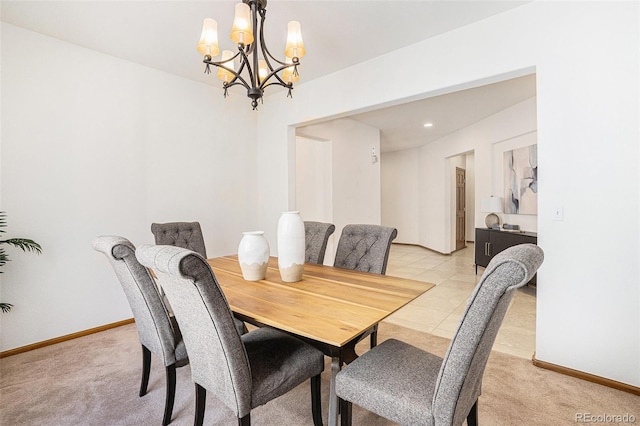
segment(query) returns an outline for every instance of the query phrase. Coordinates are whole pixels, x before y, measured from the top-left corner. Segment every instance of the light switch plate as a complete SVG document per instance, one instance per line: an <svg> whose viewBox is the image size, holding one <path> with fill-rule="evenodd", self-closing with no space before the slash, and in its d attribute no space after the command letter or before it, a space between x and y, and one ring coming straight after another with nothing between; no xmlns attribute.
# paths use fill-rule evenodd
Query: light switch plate
<svg viewBox="0 0 640 426"><path fill-rule="evenodd" d="M556 221L563 221L564 211L564 207L561 205L559 205L555 207L553 211L553 220Z"/></svg>

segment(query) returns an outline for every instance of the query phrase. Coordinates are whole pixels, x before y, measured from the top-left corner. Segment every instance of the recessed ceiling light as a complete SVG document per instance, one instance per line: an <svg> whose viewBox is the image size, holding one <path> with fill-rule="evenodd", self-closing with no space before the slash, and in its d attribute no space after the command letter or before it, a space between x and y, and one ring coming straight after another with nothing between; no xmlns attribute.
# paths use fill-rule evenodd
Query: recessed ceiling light
<svg viewBox="0 0 640 426"><path fill-rule="evenodd" d="M424 127L428 128L429 127L433 127L433 123L426 123L425 122Z"/></svg>

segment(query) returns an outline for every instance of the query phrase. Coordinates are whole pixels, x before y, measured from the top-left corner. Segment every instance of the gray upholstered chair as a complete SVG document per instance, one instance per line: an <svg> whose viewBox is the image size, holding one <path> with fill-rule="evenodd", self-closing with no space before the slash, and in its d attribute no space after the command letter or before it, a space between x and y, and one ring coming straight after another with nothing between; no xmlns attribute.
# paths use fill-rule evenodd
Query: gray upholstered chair
<svg viewBox="0 0 640 426"><path fill-rule="evenodd" d="M203 234L199 222L171 222L167 223L152 223L151 230L154 235L156 245L166 245L184 248L196 252L206 259L207 257ZM243 321L236 320L236 325L241 328L243 334L249 331ZM163 299L165 297L163 288L161 288L161 292ZM169 309L172 310L170 303L165 301Z"/></svg>
<svg viewBox="0 0 640 426"><path fill-rule="evenodd" d="M351 407L353 403L397 423L408 425L461 425L466 418L468 426L477 425L477 410L484 370L496 336L515 290L525 285L536 272L543 260L543 252L537 245L523 244L506 249L491 260L470 298L445 356L441 358L410 345L394 339L386 340L347 366L336 378L336 392L341 399L342 425L351 425Z"/></svg>
<svg viewBox="0 0 640 426"><path fill-rule="evenodd" d="M185 248L194 251L207 258L205 245L202 231L199 222L172 222L168 223L152 223L151 230L154 235L156 245L170 245Z"/></svg>
<svg viewBox="0 0 640 426"><path fill-rule="evenodd" d="M387 266L391 244L397 235L397 229L380 225L362 224L350 224L343 228L338 244L335 257L334 266L342 268L356 270L385 275ZM377 333L378 325L376 324L373 328L363 335L362 339L370 334L370 348L376 347L377 342Z"/></svg>
<svg viewBox="0 0 640 426"><path fill-rule="evenodd" d="M241 336L235 327L231 310L212 270L204 258L193 252L182 248L166 246L140 246L136 252L137 259L144 265L152 269L166 292L182 331L190 359L191 371L196 390L196 404L195 425L201 425L204 420L206 392L210 391L237 415L240 425L250 425L250 411L287 392L307 380L311 379L313 421L316 426L322 424L320 397L320 374L324 368L323 353L304 342L289 335L268 327L262 327Z"/></svg>
<svg viewBox="0 0 640 426"><path fill-rule="evenodd" d="M101 236L93 241L94 249L105 254L111 264L128 300L133 313L142 349L143 359L142 377L139 396L146 395L149 378L152 353L162 360L166 371L166 398L163 425L169 424L171 420L175 394L176 378L176 368L188 363L187 352L178 326L175 322L174 318L170 317L163 303L158 290L148 270L139 263L135 256L135 248L131 242L125 238L114 236Z"/></svg>
<svg viewBox="0 0 640 426"><path fill-rule="evenodd" d="M323 264L327 245L328 238L335 232L335 225L328 223L309 221L305 221L305 263Z"/></svg>
<svg viewBox="0 0 640 426"><path fill-rule="evenodd" d="M385 274L390 250L391 243L397 237L397 229L378 225L362 224L351 224L345 226L342 231L338 244L335 257L334 266L336 267L380 274Z"/></svg>

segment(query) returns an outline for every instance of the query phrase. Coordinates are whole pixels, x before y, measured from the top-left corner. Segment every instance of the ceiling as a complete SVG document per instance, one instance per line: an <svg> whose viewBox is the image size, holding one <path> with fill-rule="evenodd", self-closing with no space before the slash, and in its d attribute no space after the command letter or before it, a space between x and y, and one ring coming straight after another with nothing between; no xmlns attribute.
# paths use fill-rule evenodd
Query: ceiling
<svg viewBox="0 0 640 426"><path fill-rule="evenodd" d="M448 134L455 132L536 95L536 74L524 76L451 93L353 115L348 117L381 130L381 152L395 151L419 147L444 137ZM431 123L433 127L423 127L427 123Z"/></svg>
<svg viewBox="0 0 640 426"><path fill-rule="evenodd" d="M129 61L207 84L219 86L217 79L203 73L204 67L195 48L204 18L211 17L218 21L221 49L233 47L232 42L225 37L230 31L236 1L97 1L87 0L65 1L18 1L2 0L0 14L2 21ZM284 49L287 21L294 20L301 22L307 55L300 60L301 84L405 46L489 17L519 6L528 1L430 1L384 1L268 0L265 35L269 48L276 57L281 57L280 51ZM353 118L381 129L383 150L400 149L416 138L409 133L420 122L422 144L428 137L421 126L427 119L435 122L430 135L443 135L483 118L522 99L523 91L529 90L529 97L535 96L535 86L524 82L522 87L515 83L494 86L491 90L473 89L462 95L450 94L395 107L389 110L359 114Z"/></svg>

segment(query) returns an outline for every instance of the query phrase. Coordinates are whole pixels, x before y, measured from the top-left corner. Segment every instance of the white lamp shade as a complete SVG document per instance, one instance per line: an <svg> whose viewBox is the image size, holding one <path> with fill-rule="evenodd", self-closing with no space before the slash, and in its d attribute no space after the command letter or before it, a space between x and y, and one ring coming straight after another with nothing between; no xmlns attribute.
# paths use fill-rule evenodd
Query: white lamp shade
<svg viewBox="0 0 640 426"><path fill-rule="evenodd" d="M290 21L288 24L288 28L287 41L285 49L285 57L292 57L302 58L306 53L302 37L301 30L301 26L299 22L295 21Z"/></svg>
<svg viewBox="0 0 640 426"><path fill-rule="evenodd" d="M230 70L234 70L235 71L233 58L231 59L234 55L233 51L228 50L224 50L222 53L221 62L223 62L222 65ZM234 74L232 72L225 69L219 66L217 75L220 80L225 82L229 82L234 78Z"/></svg>
<svg viewBox="0 0 640 426"><path fill-rule="evenodd" d="M491 213L502 213L503 209L502 197L495 197L490 197L481 199L481 211Z"/></svg>
<svg viewBox="0 0 640 426"><path fill-rule="evenodd" d="M219 53L219 49L217 31L217 22L212 19L208 18L203 21L203 26L200 40L199 41L197 47L198 52L204 55L217 56Z"/></svg>
<svg viewBox="0 0 640 426"><path fill-rule="evenodd" d="M237 3L235 7L235 16L230 37L235 43L246 45L253 43L254 39L252 25L251 10L247 3Z"/></svg>
<svg viewBox="0 0 640 426"><path fill-rule="evenodd" d="M269 72L269 70L266 62L264 59L260 59L258 64L258 69L259 81L261 82L268 76Z"/></svg>

